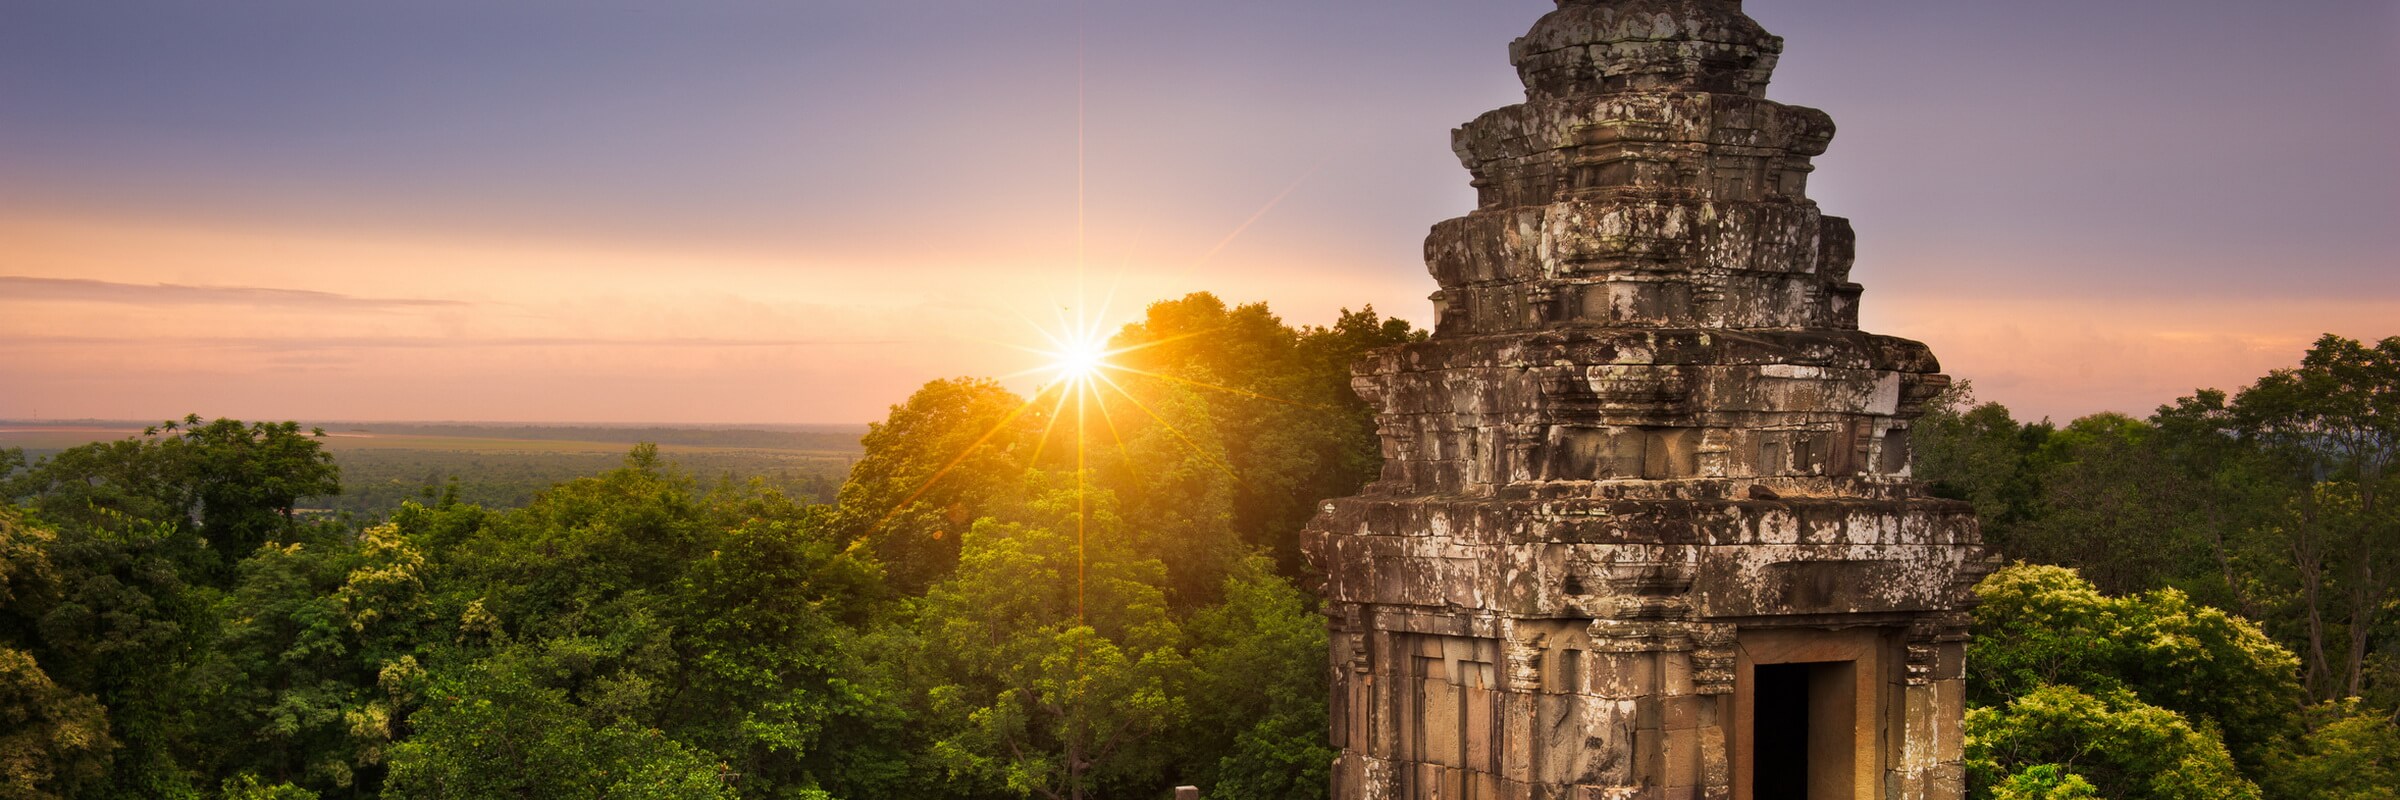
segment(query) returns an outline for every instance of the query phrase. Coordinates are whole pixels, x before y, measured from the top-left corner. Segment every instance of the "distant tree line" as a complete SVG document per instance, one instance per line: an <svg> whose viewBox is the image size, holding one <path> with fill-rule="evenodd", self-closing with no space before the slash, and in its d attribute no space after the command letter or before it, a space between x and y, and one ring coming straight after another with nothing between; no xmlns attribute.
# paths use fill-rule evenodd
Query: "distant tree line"
<svg viewBox="0 0 2400 800"><path fill-rule="evenodd" d="M392 435L514 439L518 440L639 443L663 445L856 453L863 430L843 425L784 426L768 428L707 426L511 425L456 423L412 423L374 422L339 425L339 431Z"/></svg>
<svg viewBox="0 0 2400 800"><path fill-rule="evenodd" d="M346 513L379 520L411 501L430 505L446 500L497 509L524 508L556 484L606 471L620 462L623 452L511 452L465 450L358 448L339 451L334 455L342 476L342 494L303 500L303 511ZM709 450L672 453L666 458L704 483L761 481L792 498L814 503L832 503L855 457L776 450Z"/></svg>

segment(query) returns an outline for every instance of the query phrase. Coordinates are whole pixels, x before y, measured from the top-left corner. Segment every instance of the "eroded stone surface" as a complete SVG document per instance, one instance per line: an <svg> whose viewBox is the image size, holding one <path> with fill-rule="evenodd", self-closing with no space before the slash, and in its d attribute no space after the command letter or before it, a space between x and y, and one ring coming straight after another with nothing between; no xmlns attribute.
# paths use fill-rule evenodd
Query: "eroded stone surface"
<svg viewBox="0 0 2400 800"><path fill-rule="evenodd" d="M1764 99L1781 42L1743 14L1738 0L1565 0L1511 48L1529 99L1484 115L1454 132L1455 148L1481 195L1475 212L1434 226L1425 248L1439 315L1430 341L1374 353L1356 367L1356 389L1378 408L1386 470L1361 496L1328 502L1307 537L1332 622L1337 798L1750 798L1760 773L1754 757L1781 735L1756 719L1759 666L1830 663L1809 702L1860 720L1843 740L1808 751L1851 759L1819 770L1854 782L1808 796L1956 799L1967 589L1988 567L1969 508L1926 496L1908 476L1910 424L1949 382L1923 344L1856 330L1860 287L1849 280L1855 240L1848 221L1823 215L1804 190L1835 129L1825 113Z"/></svg>

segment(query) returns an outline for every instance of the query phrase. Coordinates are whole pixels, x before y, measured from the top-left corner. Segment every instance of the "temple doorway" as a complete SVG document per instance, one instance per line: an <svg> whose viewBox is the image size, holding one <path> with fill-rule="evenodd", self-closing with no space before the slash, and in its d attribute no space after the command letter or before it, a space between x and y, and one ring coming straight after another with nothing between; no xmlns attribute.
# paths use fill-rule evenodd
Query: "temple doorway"
<svg viewBox="0 0 2400 800"><path fill-rule="evenodd" d="M1856 661L1763 664L1755 667L1754 710L1751 718L1753 750L1750 796L1759 800L1834 800L1851 796L1855 783Z"/></svg>
<svg viewBox="0 0 2400 800"><path fill-rule="evenodd" d="M1734 800L1861 800L1880 796L1888 705L1884 700L1897 663L1886 655L1892 644L1877 630L1772 629L1743 631L1740 637L1731 726Z"/></svg>

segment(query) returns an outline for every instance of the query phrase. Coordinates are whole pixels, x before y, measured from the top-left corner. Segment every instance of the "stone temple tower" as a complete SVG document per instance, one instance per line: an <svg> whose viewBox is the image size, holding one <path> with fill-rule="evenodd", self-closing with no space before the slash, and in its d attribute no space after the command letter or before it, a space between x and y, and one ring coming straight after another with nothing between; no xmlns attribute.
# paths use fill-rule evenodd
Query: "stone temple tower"
<svg viewBox="0 0 2400 800"><path fill-rule="evenodd" d="M1511 48L1528 100L1481 116L1453 134L1481 200L1472 214L1435 225L1426 246L1439 318L1431 340L1373 353L1356 367L1355 386L1378 409L1385 471L1361 496L1327 502L1306 536L1331 621L1336 797L1344 800L1686 798L1956 800L1961 791L1962 664L1971 584L1988 569L1969 507L1927 497L1909 477L1911 422L1948 382L1925 345L1858 331L1850 223L1821 213L1803 190L1834 129L1826 113L1763 99L1782 42L1745 15L1738 0L1562 0Z"/></svg>

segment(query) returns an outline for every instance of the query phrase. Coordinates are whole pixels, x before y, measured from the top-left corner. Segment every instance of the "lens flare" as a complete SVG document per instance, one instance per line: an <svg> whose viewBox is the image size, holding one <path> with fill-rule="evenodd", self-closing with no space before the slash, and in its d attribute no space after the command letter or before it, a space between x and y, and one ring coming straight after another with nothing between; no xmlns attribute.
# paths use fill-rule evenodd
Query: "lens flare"
<svg viewBox="0 0 2400 800"><path fill-rule="evenodd" d="M1070 389L1086 388L1110 365L1108 359L1112 355L1105 342L1090 337L1077 337L1059 344L1057 349L1043 353L1050 361L1048 368L1052 384L1067 384Z"/></svg>

